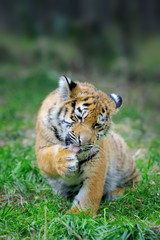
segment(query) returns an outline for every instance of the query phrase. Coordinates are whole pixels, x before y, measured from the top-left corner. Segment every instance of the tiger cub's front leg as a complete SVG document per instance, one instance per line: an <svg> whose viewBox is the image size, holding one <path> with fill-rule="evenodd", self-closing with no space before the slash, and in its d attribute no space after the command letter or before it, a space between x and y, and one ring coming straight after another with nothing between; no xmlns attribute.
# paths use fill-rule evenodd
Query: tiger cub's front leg
<svg viewBox="0 0 160 240"><path fill-rule="evenodd" d="M106 160L99 156L97 160L96 156L95 159L94 164L90 163L89 162L87 166L85 166L84 174L86 175L86 179L84 181L83 185L74 200L73 205L71 209L71 212L77 214L82 210L86 213L88 213L87 209L93 215L95 215L100 203L102 198L106 171Z"/></svg>
<svg viewBox="0 0 160 240"><path fill-rule="evenodd" d="M38 164L40 168L46 175L51 176L55 175L59 175L63 178L67 178L72 176L77 172L78 166L78 161L76 156L74 153L67 149L65 149L61 146L57 145L51 145L53 146L46 147L38 150L36 154L37 155L38 163Z"/></svg>

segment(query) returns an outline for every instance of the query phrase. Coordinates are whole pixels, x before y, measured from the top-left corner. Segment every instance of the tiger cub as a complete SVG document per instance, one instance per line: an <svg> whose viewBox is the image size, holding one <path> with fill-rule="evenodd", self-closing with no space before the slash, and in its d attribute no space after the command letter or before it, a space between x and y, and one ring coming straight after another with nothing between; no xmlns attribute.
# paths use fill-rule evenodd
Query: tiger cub
<svg viewBox="0 0 160 240"><path fill-rule="evenodd" d="M116 94L106 94L100 90L96 89L93 85L86 83L73 82L69 78L62 76L59 80L59 88L49 94L43 102L38 114L36 128L37 132L36 141L36 155L39 167L43 173L49 180L53 187L54 193L67 197L74 197L73 205L70 212L77 214L82 210L86 212L90 209L91 214L95 215L100 203L102 196L106 197L110 200L115 199L116 195L121 191L123 192L123 187L130 183L135 184L139 182L139 176L134 162L123 139L118 135L110 130L111 124L111 115L116 113L122 104L122 97Z"/></svg>

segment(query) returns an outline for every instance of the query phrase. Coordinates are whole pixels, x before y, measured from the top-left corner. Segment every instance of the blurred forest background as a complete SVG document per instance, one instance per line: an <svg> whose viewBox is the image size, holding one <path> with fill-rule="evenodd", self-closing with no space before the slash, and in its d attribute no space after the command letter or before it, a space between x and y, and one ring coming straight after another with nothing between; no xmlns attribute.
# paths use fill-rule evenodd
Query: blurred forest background
<svg viewBox="0 0 160 240"><path fill-rule="evenodd" d="M18 0L0 0L0 60L1 64L19 64L29 67L38 66L41 62L44 67L50 67L54 70L58 68L64 72L68 71L82 73L91 72L95 69L104 73L111 71L119 73L121 72L130 73L130 80L143 80L151 74L155 77L151 80L159 80L160 76L160 71L159 67L160 61L160 2L157 0L136 0L132 1L122 0L103 0L99 1L93 0L68 0L62 1L48 0L44 1Z"/></svg>
<svg viewBox="0 0 160 240"><path fill-rule="evenodd" d="M148 126L155 124L149 124L154 121L158 127L160 120L160 116L159 112L160 104L159 98L160 94L160 0L136 0L132 1L124 0L103 0L99 1L93 0L68 0L62 1L48 0L44 1L18 0L0 0L0 82L8 81L8 86L13 92L11 81L16 80L22 83L27 79L31 78L32 85L36 84L33 91L40 91L41 86L44 90L44 95L51 91L51 87L45 91L45 81L47 87L47 81L53 81L57 82L58 78L61 74L66 74L74 80L89 81L105 91L114 91L121 94L130 107L135 104L139 112L146 111L150 112L148 119ZM41 80L39 79L43 79L43 85Z"/></svg>

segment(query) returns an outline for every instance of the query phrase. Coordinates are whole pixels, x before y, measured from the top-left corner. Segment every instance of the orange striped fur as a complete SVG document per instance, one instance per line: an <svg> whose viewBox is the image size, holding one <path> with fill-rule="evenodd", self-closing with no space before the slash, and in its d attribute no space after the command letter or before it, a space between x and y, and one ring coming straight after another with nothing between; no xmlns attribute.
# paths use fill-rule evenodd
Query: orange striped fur
<svg viewBox="0 0 160 240"><path fill-rule="evenodd" d="M123 188L129 184L137 184L139 181L139 175L135 163L130 154L127 146L123 139L117 134L110 130L111 126L111 115L116 113L122 105L122 98L116 94L106 94L100 90L96 89L93 85L86 83L73 82L69 78L62 76L59 81L59 88L49 94L43 102L38 114L36 128L37 132L36 143L36 153L38 164L42 172L48 179L52 185L54 193L67 197L74 197L73 205L70 211L76 214L82 210L86 211L90 208L91 214L95 215L101 201L102 196L108 197L109 200L114 199L117 194L124 192Z"/></svg>

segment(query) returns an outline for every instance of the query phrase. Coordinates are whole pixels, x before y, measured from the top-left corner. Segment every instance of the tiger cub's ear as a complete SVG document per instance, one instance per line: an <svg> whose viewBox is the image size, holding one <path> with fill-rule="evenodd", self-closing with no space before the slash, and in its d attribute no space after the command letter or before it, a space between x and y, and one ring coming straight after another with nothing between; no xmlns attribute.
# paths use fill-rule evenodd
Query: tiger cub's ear
<svg viewBox="0 0 160 240"><path fill-rule="evenodd" d="M121 107L122 103L122 97L120 95L113 93L109 94L106 94L114 101L115 105L115 111L114 109L113 113L116 112L117 112L117 110Z"/></svg>
<svg viewBox="0 0 160 240"><path fill-rule="evenodd" d="M60 99L64 101L68 101L70 99L72 90L78 85L69 78L65 76L61 76L59 80L59 93Z"/></svg>

